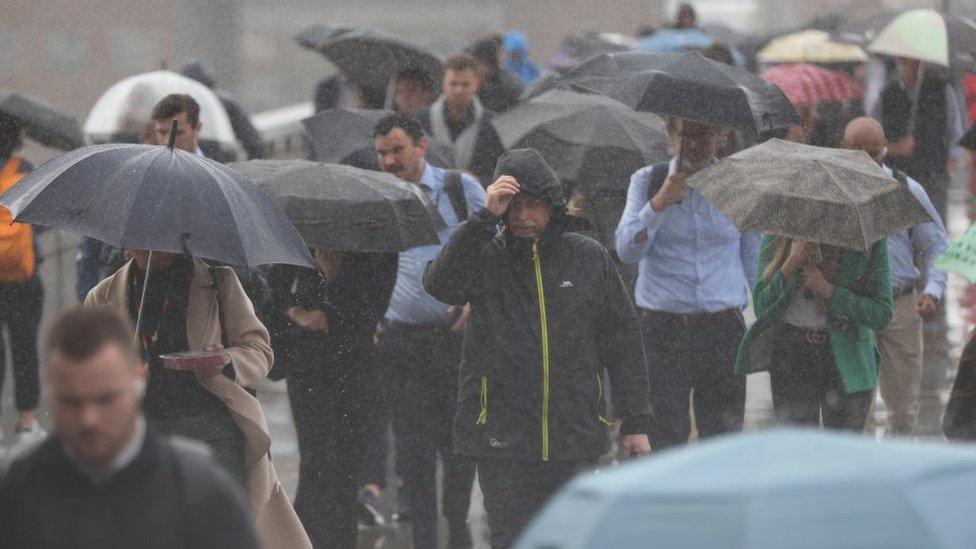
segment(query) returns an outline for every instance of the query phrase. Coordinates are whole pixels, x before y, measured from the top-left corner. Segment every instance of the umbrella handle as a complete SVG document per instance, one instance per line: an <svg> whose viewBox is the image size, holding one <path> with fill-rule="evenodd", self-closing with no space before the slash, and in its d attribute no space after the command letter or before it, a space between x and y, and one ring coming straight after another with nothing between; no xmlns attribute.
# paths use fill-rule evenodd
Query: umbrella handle
<svg viewBox="0 0 976 549"><path fill-rule="evenodd" d="M170 133L167 146L171 149L174 149L175 143L176 133L178 129L178 121L174 118L171 123Z"/></svg>
<svg viewBox="0 0 976 549"><path fill-rule="evenodd" d="M154 252L150 249L147 263L146 270L139 306L135 328L135 335L136 343L141 349L140 332L143 314L143 309L147 293L148 284L151 274L151 269ZM176 124L175 119L173 124Z"/></svg>

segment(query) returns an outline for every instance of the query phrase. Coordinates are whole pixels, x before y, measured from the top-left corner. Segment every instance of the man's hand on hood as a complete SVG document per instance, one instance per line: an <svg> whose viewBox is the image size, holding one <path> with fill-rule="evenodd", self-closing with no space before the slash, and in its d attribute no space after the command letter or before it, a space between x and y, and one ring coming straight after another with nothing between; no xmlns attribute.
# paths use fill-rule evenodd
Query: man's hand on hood
<svg viewBox="0 0 976 549"><path fill-rule="evenodd" d="M503 216L520 190L520 185L512 176L502 175L493 183L487 188L486 193L485 208L489 210L492 214L499 217Z"/></svg>

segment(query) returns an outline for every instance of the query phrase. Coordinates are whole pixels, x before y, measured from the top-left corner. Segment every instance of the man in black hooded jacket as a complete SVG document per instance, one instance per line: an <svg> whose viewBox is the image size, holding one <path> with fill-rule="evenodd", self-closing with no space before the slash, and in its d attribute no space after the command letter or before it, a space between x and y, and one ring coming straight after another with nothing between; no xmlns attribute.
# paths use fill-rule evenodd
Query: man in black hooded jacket
<svg viewBox="0 0 976 549"><path fill-rule="evenodd" d="M614 391L614 410L622 420L623 450L641 456L650 452L647 430L650 412L648 373L636 311L606 249L590 238L562 230L565 202L558 178L535 149L507 151L497 162L493 184L487 189L486 206L461 225L426 270L423 287L438 300L455 305L471 304L472 312L465 334L454 432L455 452L477 457L493 548L508 547L547 498L576 473L591 466L610 449L611 438L602 373L607 372Z"/></svg>

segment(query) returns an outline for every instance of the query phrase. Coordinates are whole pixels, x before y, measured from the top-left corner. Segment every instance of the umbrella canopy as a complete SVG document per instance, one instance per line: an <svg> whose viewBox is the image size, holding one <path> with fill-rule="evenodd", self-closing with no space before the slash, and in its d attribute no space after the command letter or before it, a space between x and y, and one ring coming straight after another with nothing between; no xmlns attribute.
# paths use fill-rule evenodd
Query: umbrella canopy
<svg viewBox="0 0 976 549"><path fill-rule="evenodd" d="M590 32L580 36L571 36L564 39L560 45L560 49L549 61L550 68L557 70L563 70L585 59L599 54L630 50L637 41L631 37L617 33L608 33ZM533 85L540 80L538 78Z"/></svg>
<svg viewBox="0 0 976 549"><path fill-rule="evenodd" d="M971 60L976 51L976 26L970 21L958 18L948 19L938 12L930 9L919 9L905 12L892 19L878 34L867 49L873 53L914 59L947 67L959 54Z"/></svg>
<svg viewBox="0 0 976 549"><path fill-rule="evenodd" d="M21 127L23 132L29 137L46 146L66 150L84 145L84 137L79 122L74 118L57 111L47 104L36 99L4 89L0 89L0 114L14 119Z"/></svg>
<svg viewBox="0 0 976 549"><path fill-rule="evenodd" d="M420 70L429 75L432 81L441 81L442 65L439 56L425 49L378 30L326 25L313 25L301 32L296 39L302 46L322 54L359 85L374 86L387 86L396 73L407 68Z"/></svg>
<svg viewBox="0 0 976 549"><path fill-rule="evenodd" d="M836 40L868 47L895 21L901 19L899 31L892 30L887 46L898 47L899 34L903 33L912 41L919 40L924 43L926 33L940 42L943 26L946 37L945 44L948 49L948 62L951 66L963 68L971 67L976 53L976 28L971 20L957 15L940 13L933 10L913 10L906 12L895 10L881 10L866 17L851 19L839 27L833 34ZM941 57L941 50L936 53ZM940 27L938 20L943 21Z"/></svg>
<svg viewBox="0 0 976 549"><path fill-rule="evenodd" d="M744 70L713 61L693 53L657 55L641 52L624 52L597 56L568 71L561 80L561 86L572 86L604 94L637 110L693 120L720 126L731 127L756 134L787 127L793 123L800 123L800 117L783 93L774 85Z"/></svg>
<svg viewBox="0 0 976 549"><path fill-rule="evenodd" d="M828 548L871 549L909 548L960 549L976 546L976 525L970 515L976 500L976 456L970 448L933 443L877 442L866 437L795 430L776 429L759 433L718 438L594 474L581 475L555 496L532 522L516 545L518 549L562 548L571 549L666 548L670 549L727 548L772 549Z"/></svg>
<svg viewBox="0 0 976 549"><path fill-rule="evenodd" d="M817 147L774 139L735 154L689 178L688 184L716 206L740 230L816 242L864 251L868 251L873 243L891 233L932 220L907 187L888 175L866 152Z"/></svg>
<svg viewBox="0 0 976 549"><path fill-rule="evenodd" d="M945 250L940 255L936 263L938 267L954 272L966 278L976 285L976 224L973 224L959 239L955 241Z"/></svg>
<svg viewBox="0 0 976 549"><path fill-rule="evenodd" d="M266 193L238 173L214 161L172 147L128 144L104 144L80 148L51 159L26 176L0 198L0 205L7 207L18 221L67 230L97 239L119 248L181 253L187 250L196 256L241 266L253 266L280 263L313 267L307 248L285 215Z"/></svg>
<svg viewBox="0 0 976 549"><path fill-rule="evenodd" d="M679 53L691 50L708 48L715 43L715 39L700 28L690 28L688 29L660 29L650 36L637 41L633 49L640 51L657 54ZM735 48L733 44L727 43L736 65L741 66L745 64L745 56Z"/></svg>
<svg viewBox="0 0 976 549"><path fill-rule="evenodd" d="M342 163L355 154L365 151L375 156L373 132L378 121L393 112L389 110L355 110L338 108L323 111L301 121L311 141L313 160L329 163ZM427 155L427 160L433 165L445 168L453 168L454 164L451 151L430 139Z"/></svg>
<svg viewBox="0 0 976 549"><path fill-rule="evenodd" d="M805 30L775 38L759 51L757 58L760 63L768 64L789 63L819 63L823 64L840 63L858 63L867 61L868 56L862 48L857 45L831 41L829 33L819 30Z"/></svg>
<svg viewBox="0 0 976 549"><path fill-rule="evenodd" d="M505 148L536 148L563 180L578 183L589 190L604 187L627 189L630 174L641 167L667 158L667 137L663 122L657 115L636 112L607 97L554 89L519 105L492 120Z"/></svg>
<svg viewBox="0 0 976 549"><path fill-rule="evenodd" d="M309 246L322 247L345 251L370 252L397 252L418 246L438 243L438 230L443 227L443 221L419 187L402 181L388 174L346 166L301 160L252 160L228 165L254 181L280 205Z"/></svg>
<svg viewBox="0 0 976 549"><path fill-rule="evenodd" d="M211 90L198 82L170 71L161 70L128 77L111 86L96 102L85 122L84 131L94 142L137 142L147 126L151 123L151 112L157 102L167 95L176 93L191 95L200 107L200 121L202 125L200 139L202 144L214 146L224 151L237 153L241 151L227 113L217 95Z"/></svg>
<svg viewBox="0 0 976 549"><path fill-rule="evenodd" d="M780 65L766 70L759 76L777 85L784 93L793 105L797 107L815 104L823 102L853 100L860 98L863 94L863 86L846 73L829 70L818 66L805 63L800 64Z"/></svg>

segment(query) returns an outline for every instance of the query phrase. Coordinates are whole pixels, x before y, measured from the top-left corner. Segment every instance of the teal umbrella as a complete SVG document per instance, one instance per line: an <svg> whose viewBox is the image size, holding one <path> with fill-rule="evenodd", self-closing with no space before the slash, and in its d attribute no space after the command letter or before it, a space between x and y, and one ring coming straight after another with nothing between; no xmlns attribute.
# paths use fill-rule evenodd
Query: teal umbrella
<svg viewBox="0 0 976 549"><path fill-rule="evenodd" d="M729 436L663 454L614 469L578 477L552 499L531 524L516 546L520 549L711 548L788 549L811 548L874 549L917 548L940 549L976 547L976 524L971 515L976 502L976 454L971 447L951 447L936 443L876 442L865 437L796 430L771 430L758 434Z"/></svg>

